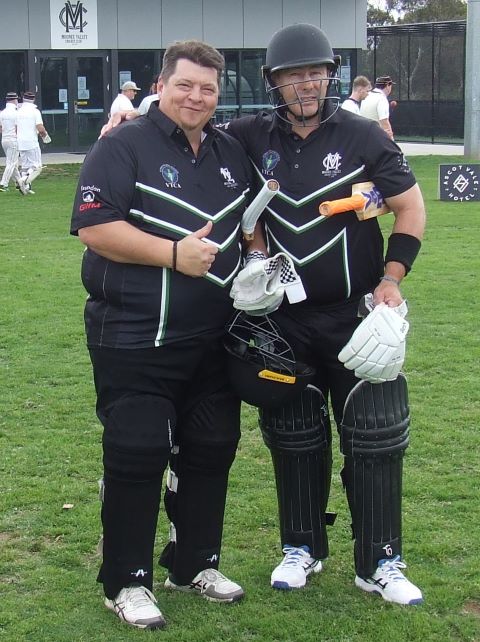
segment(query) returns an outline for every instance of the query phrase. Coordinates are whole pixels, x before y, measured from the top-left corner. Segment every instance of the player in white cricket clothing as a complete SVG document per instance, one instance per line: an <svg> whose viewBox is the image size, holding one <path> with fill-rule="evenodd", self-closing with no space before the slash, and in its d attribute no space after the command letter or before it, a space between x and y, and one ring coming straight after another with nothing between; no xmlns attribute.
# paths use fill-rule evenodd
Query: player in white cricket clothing
<svg viewBox="0 0 480 642"><path fill-rule="evenodd" d="M352 87L352 93L341 105L342 108L355 114L359 115L361 103L372 89L370 82L366 76L358 76L353 80Z"/></svg>
<svg viewBox="0 0 480 642"><path fill-rule="evenodd" d="M22 176L19 182L19 187L22 194L33 194L31 187L32 182L41 174L42 168L41 152L38 137L40 136L45 143L50 142L50 138L47 131L44 126L42 116L40 111L35 104L36 95L32 92L25 92L23 95L23 102L17 112L17 140L20 157L21 171Z"/></svg>
<svg viewBox="0 0 480 642"><path fill-rule="evenodd" d="M153 79L150 89L150 93L142 99L139 106L136 111L141 115L145 115L148 111L152 103L159 100L158 87L158 83L159 77L157 74Z"/></svg>
<svg viewBox="0 0 480 642"><path fill-rule="evenodd" d="M1 143L6 157L6 163L0 184L0 191L5 192L9 190L9 182L12 175L18 184L21 177L18 168L18 152L16 126L17 124L17 115L18 95L14 92L9 92L6 96L6 108L0 112L0 131L2 135Z"/></svg>
<svg viewBox="0 0 480 642"><path fill-rule="evenodd" d="M391 94L394 83L390 76L381 76L376 79L375 83L375 87L362 102L360 108L360 115L373 120L377 121L382 128L393 141L394 137L389 118L390 114L390 107L388 97Z"/></svg>

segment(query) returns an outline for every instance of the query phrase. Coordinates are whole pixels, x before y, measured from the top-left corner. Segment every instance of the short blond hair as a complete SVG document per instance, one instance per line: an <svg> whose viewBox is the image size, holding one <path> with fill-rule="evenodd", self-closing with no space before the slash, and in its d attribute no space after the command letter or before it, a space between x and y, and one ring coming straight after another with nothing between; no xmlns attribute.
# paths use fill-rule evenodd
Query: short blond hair
<svg viewBox="0 0 480 642"><path fill-rule="evenodd" d="M371 83L367 77L363 75L358 75L360 76L355 77L353 81L352 88L354 90L356 90L360 88L364 88L371 87Z"/></svg>

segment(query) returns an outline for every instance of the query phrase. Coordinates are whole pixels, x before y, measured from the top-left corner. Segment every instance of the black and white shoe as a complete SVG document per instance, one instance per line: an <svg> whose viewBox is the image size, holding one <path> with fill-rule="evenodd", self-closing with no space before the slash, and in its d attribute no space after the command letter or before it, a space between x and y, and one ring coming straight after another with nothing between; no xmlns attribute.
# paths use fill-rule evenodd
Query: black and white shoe
<svg viewBox="0 0 480 642"><path fill-rule="evenodd" d="M114 599L105 598L105 606L116 614L122 621L138 628L147 629L151 630L164 628L166 624L165 618L156 605L157 602L153 594L146 587L139 585L132 585L122 589Z"/></svg>
<svg viewBox="0 0 480 642"><path fill-rule="evenodd" d="M227 578L217 570L212 569L206 569L198 573L188 585L176 585L169 577L165 582L165 588L186 592L195 593L210 601L224 603L230 603L240 601L244 596L244 592L241 586Z"/></svg>

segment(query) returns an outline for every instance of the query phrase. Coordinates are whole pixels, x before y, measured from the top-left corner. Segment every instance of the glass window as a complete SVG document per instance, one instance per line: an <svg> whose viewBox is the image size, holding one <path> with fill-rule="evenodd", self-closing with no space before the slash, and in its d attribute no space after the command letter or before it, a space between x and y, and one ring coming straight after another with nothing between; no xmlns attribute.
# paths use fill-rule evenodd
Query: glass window
<svg viewBox="0 0 480 642"><path fill-rule="evenodd" d="M0 109L5 108L5 96L7 92L15 91L19 94L26 90L25 83L26 54L23 52L0 52Z"/></svg>
<svg viewBox="0 0 480 642"><path fill-rule="evenodd" d="M263 78L261 74L261 68L265 63L265 50L245 50L241 52L241 66L242 82L240 88L240 108L242 114L254 113L262 109L271 107L266 94Z"/></svg>
<svg viewBox="0 0 480 642"><path fill-rule="evenodd" d="M76 57L76 95L74 99L76 103L75 115L76 121L78 144L82 149L94 143L103 124L105 115L103 89L104 82L103 77L102 58L89 55L83 57L80 52Z"/></svg>
<svg viewBox="0 0 480 642"><path fill-rule="evenodd" d="M256 112L270 106L267 98L261 73L261 67L265 61L265 50L245 50L243 51L222 51L225 58L225 73L222 81L219 102L215 117L217 122L225 122L238 116Z"/></svg>
<svg viewBox="0 0 480 642"><path fill-rule="evenodd" d="M133 101L134 107L138 106L142 98L150 94L150 89L154 75L161 70L156 68L155 59L155 51L134 51L124 50L118 52L119 89L125 80L133 80L141 90ZM129 74L128 79L124 74Z"/></svg>
<svg viewBox="0 0 480 642"><path fill-rule="evenodd" d="M58 148L67 149L69 144L68 121L68 90L67 61L66 57L51 55L53 56L40 56L40 82L41 92L38 98L37 103L41 109L44 123L53 140L53 144Z"/></svg>
<svg viewBox="0 0 480 642"><path fill-rule="evenodd" d="M215 122L227 122L239 115L239 93L237 84L237 80L239 76L239 52L222 52L225 59L225 70L221 84L218 105L215 115Z"/></svg>
<svg viewBox="0 0 480 642"><path fill-rule="evenodd" d="M340 64L337 70L337 75L340 79L339 86L339 91L341 99L343 100L349 96L351 92L352 84L353 80L356 75L355 70L356 65L355 52L352 50L338 50L334 53L340 56Z"/></svg>

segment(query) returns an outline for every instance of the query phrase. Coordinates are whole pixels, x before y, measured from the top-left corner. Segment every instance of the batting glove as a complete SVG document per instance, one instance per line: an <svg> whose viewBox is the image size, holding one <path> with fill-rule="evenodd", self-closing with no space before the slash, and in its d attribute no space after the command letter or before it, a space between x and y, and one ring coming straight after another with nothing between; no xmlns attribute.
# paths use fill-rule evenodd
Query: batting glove
<svg viewBox="0 0 480 642"><path fill-rule="evenodd" d="M230 295L234 300L233 306L237 309L245 311L248 315L257 316L268 314L278 309L282 303L285 293L290 303L296 303L307 298L300 278L296 272L292 260L284 253L279 253L273 257L261 260L247 260L247 266L242 269L233 282Z"/></svg>
<svg viewBox="0 0 480 642"><path fill-rule="evenodd" d="M350 340L337 356L347 369L354 370L356 376L372 383L378 383L395 380L402 368L405 357L405 342L409 327L408 321L404 318L407 312L407 305L405 301L395 309L383 303L376 306L357 327Z"/></svg>

